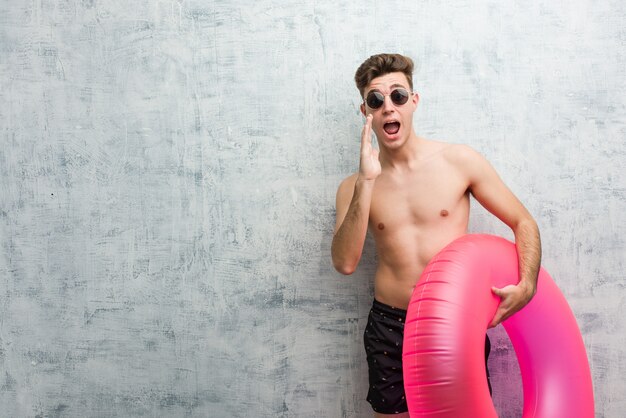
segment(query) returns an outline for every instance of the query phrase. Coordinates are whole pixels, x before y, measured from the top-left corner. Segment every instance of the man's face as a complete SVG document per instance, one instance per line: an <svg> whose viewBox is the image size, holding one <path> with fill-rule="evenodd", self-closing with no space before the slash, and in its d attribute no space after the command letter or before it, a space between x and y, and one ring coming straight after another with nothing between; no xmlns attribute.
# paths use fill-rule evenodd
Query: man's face
<svg viewBox="0 0 626 418"><path fill-rule="evenodd" d="M417 94L411 92L407 78L402 72L393 72L376 78L364 89L364 102L361 106L361 112L365 115L373 114L372 127L380 145L389 148L397 148L403 145L412 133L412 117L417 105L419 99ZM379 92L384 96L384 100L381 106L377 108L373 108L367 104L367 96L373 92ZM398 92L392 93L397 89L403 89L410 93L408 99L404 104L394 103L393 98L399 98Z"/></svg>

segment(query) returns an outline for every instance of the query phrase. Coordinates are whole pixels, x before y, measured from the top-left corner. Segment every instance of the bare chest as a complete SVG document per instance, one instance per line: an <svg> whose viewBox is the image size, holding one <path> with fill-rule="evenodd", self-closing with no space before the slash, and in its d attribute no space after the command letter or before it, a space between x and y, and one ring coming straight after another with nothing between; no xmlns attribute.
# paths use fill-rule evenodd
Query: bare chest
<svg viewBox="0 0 626 418"><path fill-rule="evenodd" d="M377 181L372 200L370 212L370 226L376 234L386 234L405 228L419 228L426 229L453 223L466 222L469 215L468 185L466 180L455 170L433 163L429 168L418 171L402 177L383 177Z"/></svg>

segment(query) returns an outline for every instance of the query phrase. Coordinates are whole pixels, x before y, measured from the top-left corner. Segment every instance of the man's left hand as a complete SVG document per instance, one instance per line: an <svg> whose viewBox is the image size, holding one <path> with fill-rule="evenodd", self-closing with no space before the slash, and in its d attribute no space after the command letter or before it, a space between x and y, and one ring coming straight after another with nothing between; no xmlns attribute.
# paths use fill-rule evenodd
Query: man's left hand
<svg viewBox="0 0 626 418"><path fill-rule="evenodd" d="M517 285L509 285L502 288L491 287L492 292L502 299L491 322L488 328L493 328L523 308L533 297L536 291L535 287L520 283Z"/></svg>

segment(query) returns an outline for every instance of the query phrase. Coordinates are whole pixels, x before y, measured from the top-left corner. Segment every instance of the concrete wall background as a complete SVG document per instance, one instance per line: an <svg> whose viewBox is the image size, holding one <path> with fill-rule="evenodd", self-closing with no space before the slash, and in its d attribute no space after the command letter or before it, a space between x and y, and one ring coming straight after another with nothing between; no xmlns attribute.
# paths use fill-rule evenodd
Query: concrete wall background
<svg viewBox="0 0 626 418"><path fill-rule="evenodd" d="M448 7L432 1L152 1L42 0L22 2L0 1L0 405L4 417L96 417L362 417L371 415L365 397L367 375L361 338L371 299L375 255L370 241L358 272L347 278L332 271L329 255L336 185L357 167L360 127L359 98L351 80L358 64L372 53L398 51L416 60L415 87L422 97L415 121L419 135L471 145L485 154L538 220L544 241L544 264L566 295L581 326L593 373L598 417L621 417L626 409L626 296L624 280L626 185L622 170L626 164L625 3L615 0L513 2L462 1ZM521 398L514 356L502 330L495 330L492 364L496 404L502 417L520 416ZM471 230L511 235L497 220L476 207Z"/></svg>

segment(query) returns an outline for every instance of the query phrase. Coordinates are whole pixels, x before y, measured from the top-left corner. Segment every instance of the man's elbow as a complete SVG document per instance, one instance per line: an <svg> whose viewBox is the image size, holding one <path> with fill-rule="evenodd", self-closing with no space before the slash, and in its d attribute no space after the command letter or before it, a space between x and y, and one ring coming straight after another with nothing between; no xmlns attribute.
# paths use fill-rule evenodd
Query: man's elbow
<svg viewBox="0 0 626 418"><path fill-rule="evenodd" d="M513 229L516 233L520 232L524 233L528 233L539 234L539 230L538 225L534 218L530 215L518 221Z"/></svg>
<svg viewBox="0 0 626 418"><path fill-rule="evenodd" d="M354 263L348 262L344 260L337 260L333 259L333 264L335 269L340 273L344 275L350 275L354 273L356 269L358 263Z"/></svg>
<svg viewBox="0 0 626 418"><path fill-rule="evenodd" d="M353 274L356 269L353 267L352 266L340 265L339 266L335 265L335 269L340 273L344 275L349 275Z"/></svg>
<svg viewBox="0 0 626 418"><path fill-rule="evenodd" d="M350 275L355 272L360 259L360 254L355 254L350 251L343 248L333 239L331 250L332 262L335 269L340 273L344 275Z"/></svg>

